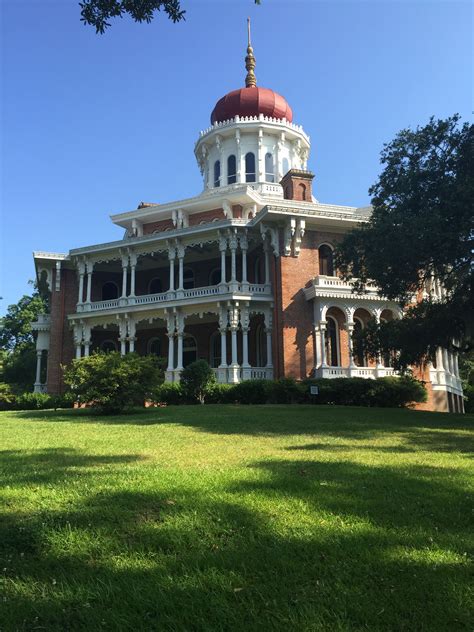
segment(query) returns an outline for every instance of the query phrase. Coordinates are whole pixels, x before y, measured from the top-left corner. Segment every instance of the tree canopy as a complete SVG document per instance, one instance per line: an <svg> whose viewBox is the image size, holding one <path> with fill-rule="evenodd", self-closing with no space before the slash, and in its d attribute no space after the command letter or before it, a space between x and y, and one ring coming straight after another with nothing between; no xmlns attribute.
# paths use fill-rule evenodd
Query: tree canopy
<svg viewBox="0 0 474 632"><path fill-rule="evenodd" d="M111 26L110 19L127 15L127 14L137 22L141 23L143 22L150 23L154 18L156 13L163 11L174 23L184 20L186 11L181 6L181 0L85 0L79 3L81 10L81 20L86 25L91 25L96 29L96 33L104 33L106 29ZM260 0L254 0L256 4L260 4Z"/></svg>
<svg viewBox="0 0 474 632"><path fill-rule="evenodd" d="M371 324L364 333L364 344L372 355L382 352L399 351L398 362L401 367L416 364L433 355L438 346L449 348L454 344L468 349L472 345L474 304L473 294L474 200L474 125L461 124L459 114L443 120L430 119L426 126L401 130L392 141L382 147L381 162L384 168L377 181L368 192L372 197L373 213L368 223L353 230L344 238L336 254L337 265L344 278L351 279L356 292L361 292L368 281L374 281L384 296L399 303L406 310L403 318L389 323Z"/></svg>

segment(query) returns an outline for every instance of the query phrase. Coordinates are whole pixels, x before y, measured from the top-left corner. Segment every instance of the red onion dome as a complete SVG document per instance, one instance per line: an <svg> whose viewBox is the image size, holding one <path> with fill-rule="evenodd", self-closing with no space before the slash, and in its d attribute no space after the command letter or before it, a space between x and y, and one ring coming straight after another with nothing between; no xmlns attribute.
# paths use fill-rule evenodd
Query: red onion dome
<svg viewBox="0 0 474 632"><path fill-rule="evenodd" d="M293 117L292 110L284 97L270 89L255 86L243 88L230 92L219 100L213 110L211 116L211 124L232 119L236 116L244 117L255 116L262 114L267 117L279 119L285 119L290 123Z"/></svg>

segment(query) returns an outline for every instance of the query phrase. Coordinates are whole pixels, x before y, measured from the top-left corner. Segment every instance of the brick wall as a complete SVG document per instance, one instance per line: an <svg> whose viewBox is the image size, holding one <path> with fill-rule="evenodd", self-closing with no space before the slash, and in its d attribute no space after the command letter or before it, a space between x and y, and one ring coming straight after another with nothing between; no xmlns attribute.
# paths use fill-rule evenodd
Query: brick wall
<svg viewBox="0 0 474 632"><path fill-rule="evenodd" d="M76 272L72 270L62 269L60 273L61 277L60 291L58 292L54 289L56 281L56 270L54 271L53 286L51 297L51 322L50 345L48 356L48 364L47 387L49 393L58 394L64 392L63 373L61 366L69 364L74 356L74 346L73 335L67 319L68 314L75 313L78 293L78 284Z"/></svg>

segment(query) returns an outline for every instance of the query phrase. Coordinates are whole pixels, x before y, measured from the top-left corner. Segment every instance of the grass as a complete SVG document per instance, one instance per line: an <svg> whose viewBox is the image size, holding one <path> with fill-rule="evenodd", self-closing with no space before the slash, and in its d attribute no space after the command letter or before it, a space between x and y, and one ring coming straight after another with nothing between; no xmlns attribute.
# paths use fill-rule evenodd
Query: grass
<svg viewBox="0 0 474 632"><path fill-rule="evenodd" d="M92 631L225 631L342 631L377 630L429 632L473 629L469 584L469 553L472 542L472 416L445 415L399 410L300 406L206 407L170 407L117 418L93 417L86 411L52 411L0 413L2 449L0 458L3 504L0 535L2 554L0 630Z"/></svg>

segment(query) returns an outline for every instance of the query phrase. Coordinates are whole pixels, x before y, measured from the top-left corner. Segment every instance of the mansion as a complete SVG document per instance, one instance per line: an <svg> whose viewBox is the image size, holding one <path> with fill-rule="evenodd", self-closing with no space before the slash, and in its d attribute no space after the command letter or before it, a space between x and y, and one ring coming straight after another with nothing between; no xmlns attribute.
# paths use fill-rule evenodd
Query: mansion
<svg viewBox="0 0 474 632"><path fill-rule="evenodd" d="M140 203L138 208L111 216L112 222L123 229L122 240L76 248L65 254L34 252L37 279L47 283L51 292L50 313L40 316L34 327L37 333L37 359L36 391L63 392L62 366L98 350L155 354L167 358L166 381L178 382L183 367L197 359L207 359L222 384L254 379L358 376L370 378L394 375L389 356L372 361L353 349L352 334L372 319L388 320L401 317L400 305L383 298L374 286L367 285L364 294L353 294L351 285L337 277L332 252L345 233L369 219L372 209L322 204L313 195L313 174L307 169L311 141L301 126L294 123L292 111L285 99L274 91L256 86L254 53L249 39L246 61L246 86L222 97L211 112L211 126L200 133L193 150L203 178L203 191L197 196L162 204ZM416 375L426 382L429 395L425 410L462 411L462 392L456 354L439 348L435 365L428 365Z"/></svg>

